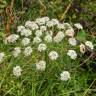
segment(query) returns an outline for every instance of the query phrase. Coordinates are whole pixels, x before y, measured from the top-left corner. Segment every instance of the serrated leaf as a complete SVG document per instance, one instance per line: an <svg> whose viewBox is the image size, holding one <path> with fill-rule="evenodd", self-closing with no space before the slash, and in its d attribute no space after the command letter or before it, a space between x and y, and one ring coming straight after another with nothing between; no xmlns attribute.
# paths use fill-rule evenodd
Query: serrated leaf
<svg viewBox="0 0 96 96"><path fill-rule="evenodd" d="M82 42L86 41L86 33L83 29L78 32L76 37L77 39L78 40Z"/></svg>

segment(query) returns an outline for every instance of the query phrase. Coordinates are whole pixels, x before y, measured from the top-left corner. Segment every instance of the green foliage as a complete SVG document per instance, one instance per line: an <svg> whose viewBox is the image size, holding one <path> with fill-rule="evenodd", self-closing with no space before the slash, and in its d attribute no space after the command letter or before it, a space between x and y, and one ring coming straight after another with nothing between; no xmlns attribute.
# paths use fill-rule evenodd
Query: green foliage
<svg viewBox="0 0 96 96"><path fill-rule="evenodd" d="M86 41L86 35L87 35L85 31L86 30L81 29L83 30L81 30L78 32L76 37L77 39L78 40L82 42Z"/></svg>

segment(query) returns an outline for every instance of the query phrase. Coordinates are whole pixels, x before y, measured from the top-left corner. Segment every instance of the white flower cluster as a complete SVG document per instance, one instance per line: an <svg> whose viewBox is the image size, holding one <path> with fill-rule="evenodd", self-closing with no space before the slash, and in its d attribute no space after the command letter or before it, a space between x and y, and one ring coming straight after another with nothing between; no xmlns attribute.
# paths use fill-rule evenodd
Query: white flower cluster
<svg viewBox="0 0 96 96"><path fill-rule="evenodd" d="M40 30L36 30L35 34L37 37L41 37L42 35L42 31Z"/></svg>
<svg viewBox="0 0 96 96"><path fill-rule="evenodd" d="M71 77L70 78L70 73L67 71L63 71L60 75L60 79L63 81L68 81Z"/></svg>
<svg viewBox="0 0 96 96"><path fill-rule="evenodd" d="M25 29L21 30L21 34L20 32L21 36L29 37L28 36L32 35L32 31L28 29Z"/></svg>
<svg viewBox="0 0 96 96"><path fill-rule="evenodd" d="M31 54L36 52L34 51L38 51L35 53L39 56L38 57L44 52L49 54L47 54L49 58L52 62L53 62L58 59L59 59L60 55L58 51L56 53L55 49L53 49L54 47L57 48L59 43L65 44L64 42L68 41L68 43L65 43L71 46L70 50L69 47L67 51L67 56L74 60L77 58L77 51L76 53L75 48L73 49L71 48L78 46L79 44L80 52L84 54L86 51L86 47L90 48L92 51L94 48L92 42L88 41L77 44L78 43L77 40L79 39L75 38L75 32L72 26L68 23L62 23L57 19L51 19L48 17L43 17L39 18L35 19L37 20L31 21L29 20L25 22L24 26L21 25L17 27L17 34L11 34L5 38L5 44L12 43L16 43L21 45L18 47L17 48L14 44L15 47L12 52L12 54L15 58L19 56L22 52L25 57L33 55ZM47 62L43 60L42 60L44 56L40 56L41 60L36 60L39 62L36 62L36 70L43 71L46 69ZM66 81L70 79L70 73L67 71L63 71L60 75L60 79L64 81ZM21 71L22 71L20 66L17 66L13 68L13 74L17 77L19 77L21 75ZM83 31L83 26L81 24L77 23L73 25L80 30L82 29ZM0 64L4 59L5 54L2 51L0 54ZM22 51L23 49L23 53ZM62 54L64 54L63 52Z"/></svg>
<svg viewBox="0 0 96 96"><path fill-rule="evenodd" d="M23 46L27 46L30 42L30 39L28 38L23 38L22 40L22 44Z"/></svg>
<svg viewBox="0 0 96 96"><path fill-rule="evenodd" d="M40 60L40 61L36 63L36 69L42 71L44 71L46 67L46 62L42 60Z"/></svg>
<svg viewBox="0 0 96 96"><path fill-rule="evenodd" d="M70 37L74 37L75 32L74 32L73 28L70 28L66 30L65 34Z"/></svg>
<svg viewBox="0 0 96 96"><path fill-rule="evenodd" d="M8 37L6 37L4 42L6 43L4 44L10 43L14 43L19 39L19 35L15 34L13 34L9 35Z"/></svg>
<svg viewBox="0 0 96 96"><path fill-rule="evenodd" d="M61 31L57 33L57 35L53 38L54 42L58 43L62 41L65 36L63 32Z"/></svg>
<svg viewBox="0 0 96 96"><path fill-rule="evenodd" d="M55 51L51 51L49 54L49 58L52 60L56 60L59 56L57 52Z"/></svg>
<svg viewBox="0 0 96 96"><path fill-rule="evenodd" d="M20 66L15 66L17 67L13 67L13 75L17 77L21 76L21 74L22 70Z"/></svg>
<svg viewBox="0 0 96 96"><path fill-rule="evenodd" d="M0 63L2 63L4 59L5 55L4 52L1 52L0 55Z"/></svg>
<svg viewBox="0 0 96 96"><path fill-rule="evenodd" d="M86 49L87 47L91 49L92 51L94 49L94 45L91 43L93 42L87 41L83 44L81 42L80 47L80 52L84 54L86 51Z"/></svg>
<svg viewBox="0 0 96 96"><path fill-rule="evenodd" d="M44 39L47 43L51 43L52 41L52 36L50 35L46 35Z"/></svg>
<svg viewBox="0 0 96 96"><path fill-rule="evenodd" d="M15 47L13 52L12 53L14 57L18 57L21 52L21 51L20 47Z"/></svg>
<svg viewBox="0 0 96 96"><path fill-rule="evenodd" d="M79 23L77 23L73 25L75 26L75 27L79 29L83 29L83 26Z"/></svg>
<svg viewBox="0 0 96 96"><path fill-rule="evenodd" d="M40 45L39 43L38 50L40 52L45 51L47 47L45 44L41 43Z"/></svg>
<svg viewBox="0 0 96 96"><path fill-rule="evenodd" d="M93 44L91 43L93 42L87 41L85 43L86 47L87 46L91 49L93 50L94 48Z"/></svg>
<svg viewBox="0 0 96 96"><path fill-rule="evenodd" d="M31 47L32 46L29 46L25 48L24 52L25 56L30 56L33 51Z"/></svg>
<svg viewBox="0 0 96 96"><path fill-rule="evenodd" d="M69 38L68 42L69 42L70 45L74 46L78 43L77 42L75 38Z"/></svg>
<svg viewBox="0 0 96 96"><path fill-rule="evenodd" d="M43 32L47 30L46 26L40 26L40 30Z"/></svg>
<svg viewBox="0 0 96 96"><path fill-rule="evenodd" d="M49 18L47 17L43 17L41 18L37 18L35 22L39 25L45 25L49 20Z"/></svg>
<svg viewBox="0 0 96 96"><path fill-rule="evenodd" d="M26 21L25 26L26 27L32 30L35 30L39 28L37 24L33 21Z"/></svg>
<svg viewBox="0 0 96 96"><path fill-rule="evenodd" d="M17 28L17 32L21 32L24 28L25 30L25 27L21 25L22 26L18 26Z"/></svg>
<svg viewBox="0 0 96 96"><path fill-rule="evenodd" d="M36 44L37 42L37 44L43 41L42 40L42 39L38 37L34 37L33 40L33 44Z"/></svg>
<svg viewBox="0 0 96 96"><path fill-rule="evenodd" d="M77 54L76 51L72 50L68 50L67 55L70 56L71 59L75 60L77 58Z"/></svg>

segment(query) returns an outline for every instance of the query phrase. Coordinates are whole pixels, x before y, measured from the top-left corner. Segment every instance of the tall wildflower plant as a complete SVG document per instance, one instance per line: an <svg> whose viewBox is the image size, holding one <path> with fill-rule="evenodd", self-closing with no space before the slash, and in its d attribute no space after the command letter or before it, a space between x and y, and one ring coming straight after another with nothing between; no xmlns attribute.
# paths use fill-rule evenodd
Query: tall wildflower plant
<svg viewBox="0 0 96 96"><path fill-rule="evenodd" d="M1 72L4 72L3 68L4 68L9 72L7 73L5 72L4 76L10 75L7 77L10 77L13 82L14 78L18 83L18 80L21 80L23 82L22 80L29 81L27 80L31 80L27 78L31 78L32 80L32 85L34 88L36 82L42 80L46 78L47 79L56 78L53 80L57 80L59 82L67 82L72 80L74 73L74 69L78 66L80 65L81 60L80 58L88 51L93 52L94 46L91 41L87 40L86 39L86 34L84 30L82 25L78 23L74 24L71 24L63 22L64 23L59 22L59 20L55 19L51 19L48 17L42 17L37 19L33 21L27 20L24 25L20 25L17 27L17 31L13 33L8 36L3 38L3 47L4 48L0 49L0 61L2 68L1 67ZM3 77L2 82L4 79ZM11 71L8 70L12 69L11 70Z"/></svg>

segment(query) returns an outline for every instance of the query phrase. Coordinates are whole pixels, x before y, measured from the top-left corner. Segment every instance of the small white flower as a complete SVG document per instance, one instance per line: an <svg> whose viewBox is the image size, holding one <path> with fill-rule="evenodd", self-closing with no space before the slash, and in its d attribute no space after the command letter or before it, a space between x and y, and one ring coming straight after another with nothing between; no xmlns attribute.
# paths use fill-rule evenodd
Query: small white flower
<svg viewBox="0 0 96 96"><path fill-rule="evenodd" d="M85 53L85 49L86 49L84 44L80 44L80 52L84 54Z"/></svg>
<svg viewBox="0 0 96 96"><path fill-rule="evenodd" d="M77 23L73 25L75 26L75 27L79 29L83 29L83 26L79 23Z"/></svg>
<svg viewBox="0 0 96 96"><path fill-rule="evenodd" d="M54 42L58 43L62 41L65 36L63 32L61 31L59 31L54 38L53 37Z"/></svg>
<svg viewBox="0 0 96 96"><path fill-rule="evenodd" d="M21 32L24 28L25 30L25 27L21 25L22 26L18 26L17 28L17 32Z"/></svg>
<svg viewBox="0 0 96 96"><path fill-rule="evenodd" d="M69 38L68 43L69 41L69 45L70 44L73 46L77 45L77 42L75 38Z"/></svg>
<svg viewBox="0 0 96 96"><path fill-rule="evenodd" d="M2 63L4 59L5 54L3 53L5 52L1 52L0 55L0 63Z"/></svg>
<svg viewBox="0 0 96 96"><path fill-rule="evenodd" d="M36 23L39 25L44 25L46 23L45 18L41 17L43 18L38 18L36 19Z"/></svg>
<svg viewBox="0 0 96 96"><path fill-rule="evenodd" d="M18 57L21 52L21 48L19 47L15 47L12 53L14 57Z"/></svg>
<svg viewBox="0 0 96 96"><path fill-rule="evenodd" d="M71 77L70 78L70 73L67 71L63 71L60 75L60 79L63 81L68 81Z"/></svg>
<svg viewBox="0 0 96 96"><path fill-rule="evenodd" d="M36 37L33 38L33 45L34 43L38 43L42 42L42 39L41 38L36 36Z"/></svg>
<svg viewBox="0 0 96 96"><path fill-rule="evenodd" d="M10 43L14 43L19 39L19 35L13 34L9 35L8 37L6 37L4 42L6 43L4 44Z"/></svg>
<svg viewBox="0 0 96 96"><path fill-rule="evenodd" d="M47 47L45 44L41 43L40 45L39 43L38 50L40 52L45 51Z"/></svg>
<svg viewBox="0 0 96 96"><path fill-rule="evenodd" d="M68 23L63 23L65 28L68 29L72 29L72 26Z"/></svg>
<svg viewBox="0 0 96 96"><path fill-rule="evenodd" d="M30 28L32 24L32 21L29 21L29 20L25 22L25 27L26 27Z"/></svg>
<svg viewBox="0 0 96 96"><path fill-rule="evenodd" d="M49 30L51 31L46 31L46 35L49 35L53 36L53 31Z"/></svg>
<svg viewBox="0 0 96 96"><path fill-rule="evenodd" d="M67 36L73 37L74 36L74 32L73 28L69 28L71 29L67 29L65 33Z"/></svg>
<svg viewBox="0 0 96 96"><path fill-rule="evenodd" d="M42 35L42 31L40 30L36 30L35 34L37 37L41 37Z"/></svg>
<svg viewBox="0 0 96 96"><path fill-rule="evenodd" d="M48 56L50 56L48 57L52 60L56 60L59 56L57 52L55 51L51 51Z"/></svg>
<svg viewBox="0 0 96 96"><path fill-rule="evenodd" d="M87 41L85 43L86 47L87 46L91 49L93 50L94 48L93 44L91 43L93 42Z"/></svg>
<svg viewBox="0 0 96 96"><path fill-rule="evenodd" d="M27 37L31 35L32 33L32 31L28 29L23 29L21 32L21 36L23 36Z"/></svg>
<svg viewBox="0 0 96 96"><path fill-rule="evenodd" d="M49 28L54 26L54 25L53 21L48 21L46 24L46 26L50 27Z"/></svg>
<svg viewBox="0 0 96 96"><path fill-rule="evenodd" d="M53 25L58 25L59 23L58 19L54 19L50 20L53 22Z"/></svg>
<svg viewBox="0 0 96 96"><path fill-rule="evenodd" d="M30 56L33 51L31 47L32 46L29 46L25 48L24 52L25 56Z"/></svg>
<svg viewBox="0 0 96 96"><path fill-rule="evenodd" d="M13 67L13 75L17 77L20 77L21 75L22 70L20 66L15 66L17 67Z"/></svg>
<svg viewBox="0 0 96 96"><path fill-rule="evenodd" d="M31 30L35 30L39 28L37 24L33 21L26 21L25 26L31 29Z"/></svg>
<svg viewBox="0 0 96 96"><path fill-rule="evenodd" d="M36 63L36 69L42 71L44 71L46 67L46 62L42 60L40 60L40 61Z"/></svg>
<svg viewBox="0 0 96 96"><path fill-rule="evenodd" d="M40 26L40 30L43 32L47 30L46 26Z"/></svg>
<svg viewBox="0 0 96 96"><path fill-rule="evenodd" d="M71 59L75 60L77 58L77 54L76 51L72 50L68 50L67 55L70 56Z"/></svg>
<svg viewBox="0 0 96 96"><path fill-rule="evenodd" d="M52 42L52 36L50 35L46 35L44 39L45 41L49 43Z"/></svg>
<svg viewBox="0 0 96 96"><path fill-rule="evenodd" d="M50 20L49 17L46 16L42 18L46 21L44 22L48 22Z"/></svg>
<svg viewBox="0 0 96 96"><path fill-rule="evenodd" d="M61 29L65 29L64 24L60 23L58 23L57 28L61 30Z"/></svg>
<svg viewBox="0 0 96 96"><path fill-rule="evenodd" d="M30 43L30 39L28 38L23 38L22 41L22 45L25 46L29 44Z"/></svg>

